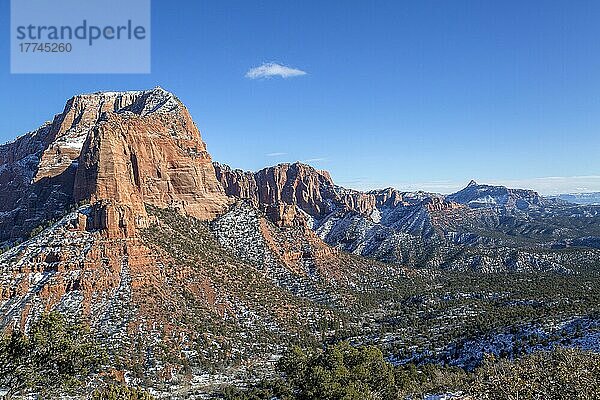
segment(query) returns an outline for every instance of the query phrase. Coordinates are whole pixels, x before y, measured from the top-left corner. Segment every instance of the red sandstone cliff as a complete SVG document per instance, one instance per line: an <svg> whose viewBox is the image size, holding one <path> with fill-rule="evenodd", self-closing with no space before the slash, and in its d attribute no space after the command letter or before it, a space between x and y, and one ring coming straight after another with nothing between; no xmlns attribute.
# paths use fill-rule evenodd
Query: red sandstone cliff
<svg viewBox="0 0 600 400"><path fill-rule="evenodd" d="M170 206L201 219L211 219L226 208L227 199L220 184L215 177L215 172L204 142L187 109L174 95L160 88L148 91L130 92L107 92L76 96L68 101L63 112L41 128L25 135L13 142L0 147L0 223L0 241L18 239L43 222L60 216L68 206L80 201L102 202L101 207L119 208L131 218L130 224L143 223L145 218L144 203L165 207Z"/></svg>
<svg viewBox="0 0 600 400"><path fill-rule="evenodd" d="M281 164L263 169L255 173L233 170L228 166L215 163L217 178L224 188L227 195L250 200L257 206L261 207L268 212L269 216L274 222L285 225L290 223L293 218L293 210L297 207L312 218L320 219L335 209L341 208L357 212L364 215L369 215L373 212L375 205L375 196L357 191L345 189L335 186L328 172L317 170L310 166L297 162L292 164Z"/></svg>

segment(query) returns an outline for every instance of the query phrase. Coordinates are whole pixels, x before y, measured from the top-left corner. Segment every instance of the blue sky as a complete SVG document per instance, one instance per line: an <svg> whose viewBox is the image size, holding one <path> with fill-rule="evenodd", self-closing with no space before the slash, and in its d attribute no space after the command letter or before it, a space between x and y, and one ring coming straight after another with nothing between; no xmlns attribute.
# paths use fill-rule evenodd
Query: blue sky
<svg viewBox="0 0 600 400"><path fill-rule="evenodd" d="M9 70L9 2L0 2L0 26L6 27L0 45L0 142L6 141L35 128L62 110L65 100L75 94L103 90L132 90L161 86L175 93L189 108L215 160L252 171L272 164L299 160L330 171L336 183L360 189L391 186L401 189L423 189L450 193L471 180L535 188L546 193L600 190L600 1L380 1L376 2L266 1L152 1L152 74L143 75L10 75ZM251 78L248 71L265 63L276 63L306 73L288 77Z"/></svg>

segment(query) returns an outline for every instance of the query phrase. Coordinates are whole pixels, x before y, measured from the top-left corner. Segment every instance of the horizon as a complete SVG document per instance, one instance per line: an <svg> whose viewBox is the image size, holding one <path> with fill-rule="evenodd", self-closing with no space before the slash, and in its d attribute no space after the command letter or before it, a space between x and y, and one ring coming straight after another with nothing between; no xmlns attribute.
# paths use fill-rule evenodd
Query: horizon
<svg viewBox="0 0 600 400"><path fill-rule="evenodd" d="M233 2L214 4L189 3L177 11L155 1L152 10L152 72L148 74L70 75L18 75L2 70L0 84L4 89L0 104L5 113L0 123L0 142L7 142L34 129L63 109L65 101L74 95L102 91L146 90L159 85L175 94L188 107L214 160L237 168L253 171L284 162L300 161L330 172L337 185L360 190L390 187L405 191L420 190L445 194L460 190L472 179L482 183L535 190L544 195L600 192L600 145L598 105L600 46L590 38L600 34L595 17L600 15L600 4L585 1L576 6L562 1L547 2L542 7L513 1L501 4L443 3L398 4L384 1L375 7L351 2L343 8L310 2L299 5L268 2L256 5ZM0 5L0 22L8 26L9 2ZM8 44L2 41L0 48L8 63ZM302 21L313 20L311 27Z"/></svg>
<svg viewBox="0 0 600 400"><path fill-rule="evenodd" d="M462 181L437 181L409 183L398 183L394 185L375 186L367 182L361 182L357 179L338 183L332 176L334 183L348 189L352 189L362 191L379 190L391 188L404 192L415 192L419 191L437 194L448 195L464 189L472 180L481 185L504 186L510 189L527 189L537 191L540 195L548 197L566 194L580 194L599 193L600 191L589 190L588 186L594 187L596 180L600 181L600 176L552 177L543 177L526 180L499 180L483 181L473 178L467 178ZM116 91L110 90L101 90L93 92L79 93L73 95L65 100L65 105L72 97L98 94L121 93L135 93L151 91L157 89L162 89L178 98L177 94L157 84L154 88ZM230 168L254 172L269 167L282 164L302 163L318 170L324 170L331 174L327 168L320 168L309 162L315 160L297 160L293 161L284 161L273 164L265 165L257 169L251 170L240 168L226 163ZM571 184L577 183L584 186L577 187L574 191L566 192L555 189L557 182L564 184L567 178ZM62 112L62 110L39 125L0 144L2 146L15 140L19 137L32 132L46 123L51 123L54 118ZM213 157L213 161L221 162ZM192 114L192 119L196 122ZM182 101L183 105L188 106Z"/></svg>

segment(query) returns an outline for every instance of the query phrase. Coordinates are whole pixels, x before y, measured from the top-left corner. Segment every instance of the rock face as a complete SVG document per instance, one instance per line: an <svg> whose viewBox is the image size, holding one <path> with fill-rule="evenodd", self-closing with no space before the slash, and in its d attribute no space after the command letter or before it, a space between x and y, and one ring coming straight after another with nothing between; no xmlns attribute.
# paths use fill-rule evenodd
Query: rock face
<svg viewBox="0 0 600 400"><path fill-rule="evenodd" d="M64 209L72 202L72 194L74 174L74 169L68 168L61 171L54 175L47 175L42 178L37 176L41 159L56 130L57 123L48 123L35 131L27 134L10 143L0 146L0 243L7 241L13 241L22 237L44 221L53 219L62 214Z"/></svg>
<svg viewBox="0 0 600 400"><path fill-rule="evenodd" d="M0 253L0 329L25 328L45 311L54 310L84 318L110 352L142 366L153 382L171 377L172 352L179 357L191 357L198 375L206 362L224 365L241 356L222 349L245 349L251 355L258 343L264 352L274 352L273 335L285 344L303 324L315 325L324 314L320 302L341 297L329 282L337 279L346 287L350 281L340 255L305 227L308 216L277 198L262 210L283 220L290 229L277 228L255 207L227 209L230 201L219 181L205 145L185 106L174 96L160 88L145 92L99 93L74 97L53 122L0 148L0 233L4 242L16 241L43 222L44 230ZM258 243L269 265L249 257ZM308 210L313 199L298 192L300 203ZM237 332L223 339L223 332ZM365 269L372 263L364 260Z"/></svg>
<svg viewBox="0 0 600 400"><path fill-rule="evenodd" d="M201 219L211 219L224 210L227 201L222 188L216 179L210 156L198 131L185 107L174 98L169 98L147 110L148 95L144 95L123 112L105 114L99 124L91 130L84 144L75 179L74 196L76 200L88 199L93 202L99 200L110 200L122 204L130 204L137 215L143 215L143 203L161 207L173 207Z"/></svg>
<svg viewBox="0 0 600 400"><path fill-rule="evenodd" d="M367 215L371 213L375 206L375 197L372 195L335 186L328 172L317 170L307 165L298 162L293 164L280 164L276 166L263 169L255 173L233 170L228 166L215 163L217 178L224 188L227 195L239 198L251 200L254 204L266 210L273 222L285 225L294 220L296 207L312 219L322 219L334 210L341 208Z"/></svg>
<svg viewBox="0 0 600 400"><path fill-rule="evenodd" d="M113 353L130 354L135 339L144 343L158 333L151 331L158 321L165 330L175 329L170 324L178 310L181 315L198 314L197 310L184 310L186 301L204 312L198 319L205 320L212 316L211 289L203 270L181 262L175 269L169 256L149 246L142 236L158 218L147 213L147 206L176 209L183 220L211 219L225 211L229 201L218 181L206 147L186 108L174 95L159 88L144 92L100 93L77 96L69 100L63 112L39 129L0 147L0 242L17 242L41 223L46 228L29 239L0 254L0 330L15 327L24 328L48 309L85 318ZM213 256L202 261L207 265L222 256ZM145 333L137 339L136 332Z"/></svg>
<svg viewBox="0 0 600 400"><path fill-rule="evenodd" d="M171 206L200 219L211 219L224 210L227 199L220 184L216 179L210 156L198 130L184 105L174 95L159 88L150 91L97 93L77 96L68 101L63 112L55 117L52 122L0 148L0 242L18 239L44 221L61 216L68 205L82 201L93 203L103 201L102 207L107 208L107 202L115 203L115 207L128 207L132 225L145 223L144 203L164 207Z"/></svg>
<svg viewBox="0 0 600 400"><path fill-rule="evenodd" d="M543 205L543 201L539 194L532 190L516 189L510 189L503 186L481 185L472 180L465 188L458 192L448 196L448 200L467 205L472 208L491 207L502 207L508 209L514 209L525 210Z"/></svg>

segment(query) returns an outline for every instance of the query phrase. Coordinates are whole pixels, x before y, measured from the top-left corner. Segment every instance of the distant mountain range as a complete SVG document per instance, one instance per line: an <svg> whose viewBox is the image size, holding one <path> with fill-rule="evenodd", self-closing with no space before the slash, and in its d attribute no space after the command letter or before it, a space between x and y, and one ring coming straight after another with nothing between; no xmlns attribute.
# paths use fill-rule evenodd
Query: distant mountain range
<svg viewBox="0 0 600 400"><path fill-rule="evenodd" d="M563 200L571 203L589 205L600 205L600 192L593 192L591 193L587 193L565 194L561 194L557 196L559 198Z"/></svg>

